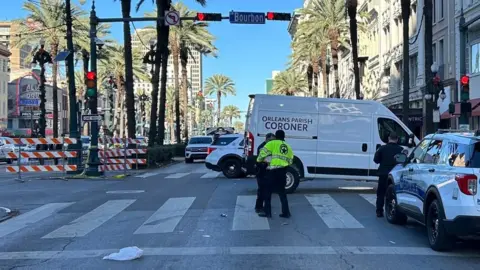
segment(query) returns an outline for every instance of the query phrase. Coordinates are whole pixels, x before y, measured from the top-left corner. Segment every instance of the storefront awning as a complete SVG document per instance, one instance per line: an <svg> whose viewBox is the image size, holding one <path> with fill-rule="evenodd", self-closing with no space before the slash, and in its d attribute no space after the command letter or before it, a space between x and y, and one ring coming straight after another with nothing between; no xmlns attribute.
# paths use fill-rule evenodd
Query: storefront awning
<svg viewBox="0 0 480 270"><path fill-rule="evenodd" d="M443 119L458 118L460 115L460 103L455 103L455 113L452 115L447 111L441 114L441 119ZM476 98L478 99L473 99L469 100L472 106L472 116L480 116L480 98Z"/></svg>

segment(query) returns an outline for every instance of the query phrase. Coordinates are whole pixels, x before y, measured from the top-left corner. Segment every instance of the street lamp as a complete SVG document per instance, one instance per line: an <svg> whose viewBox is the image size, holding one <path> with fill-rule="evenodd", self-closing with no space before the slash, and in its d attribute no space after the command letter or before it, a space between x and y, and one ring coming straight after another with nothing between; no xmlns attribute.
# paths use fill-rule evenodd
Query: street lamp
<svg viewBox="0 0 480 270"><path fill-rule="evenodd" d="M442 80L441 79L438 74L439 68L435 61L431 67L431 71L433 75L432 83L433 85L429 92L426 93L424 97L427 102L429 102L433 103L433 110L439 110L438 101L438 99L445 100L446 96ZM434 124L437 125L436 121Z"/></svg>
<svg viewBox="0 0 480 270"><path fill-rule="evenodd" d="M40 94L40 108L39 129L39 133L40 137L45 138L46 136L45 132L46 126L46 118L45 120L46 112L45 104L46 102L46 93L45 84L46 80L45 75L45 64L52 63L52 59L50 54L44 49L45 45L45 41L42 39L40 42L40 48L34 55L33 59L31 63L32 68L36 67L38 63L40 67L40 88L39 86Z"/></svg>
<svg viewBox="0 0 480 270"><path fill-rule="evenodd" d="M149 42L150 46L150 49L144 57L143 59L143 63L146 64L150 64L151 66L151 70L150 70L152 78L152 85L153 83L154 72L155 58L155 51L156 41L153 39L152 38Z"/></svg>

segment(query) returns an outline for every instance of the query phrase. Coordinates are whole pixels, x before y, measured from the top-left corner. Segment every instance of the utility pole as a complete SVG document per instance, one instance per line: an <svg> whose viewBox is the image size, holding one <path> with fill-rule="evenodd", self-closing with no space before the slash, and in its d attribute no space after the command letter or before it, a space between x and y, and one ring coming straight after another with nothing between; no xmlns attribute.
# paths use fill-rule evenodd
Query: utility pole
<svg viewBox="0 0 480 270"><path fill-rule="evenodd" d="M96 34L97 20L95 8L95 0L92 3L92 8L90 16L90 51L91 49L90 58L90 71L95 75L93 79L94 83L93 91L94 93L89 102L91 114L95 115L98 114L97 109L98 98L97 83L97 75L96 77L97 67ZM99 176L102 174L99 170L100 161L98 155L98 140L99 130L97 121L93 121L91 124L91 143L88 162L88 167L86 170L86 176Z"/></svg>
<svg viewBox="0 0 480 270"><path fill-rule="evenodd" d="M401 5L403 25L403 96L402 115L402 119L404 124L408 127L409 125L409 110L410 106L409 101L409 90L410 92L409 83L410 79L409 68L409 26L410 8L410 4L411 4L410 0L402 0Z"/></svg>
<svg viewBox="0 0 480 270"><path fill-rule="evenodd" d="M76 91L75 85L74 62L74 49L72 31L71 1L72 0L66 0L66 23L67 31L66 35L67 43L67 49L69 53L66 59L67 68L67 72L69 92L69 128L70 138L77 138L77 144L72 144L68 145L68 150L77 150L77 158L69 159L69 164L73 164L78 166L82 164L81 159L82 161L82 144L80 138L80 133L78 129L77 115L76 108L77 110Z"/></svg>
<svg viewBox="0 0 480 270"><path fill-rule="evenodd" d="M432 93L432 86L433 75L431 69L433 62L433 41L432 20L433 0L424 0L424 10L423 8L424 15L425 41L424 39L425 49L425 64L424 68L425 72L425 94ZM424 135L426 135L434 132L433 118L433 114L434 104L431 102L424 99L424 113L425 117L424 120L424 124L425 130Z"/></svg>

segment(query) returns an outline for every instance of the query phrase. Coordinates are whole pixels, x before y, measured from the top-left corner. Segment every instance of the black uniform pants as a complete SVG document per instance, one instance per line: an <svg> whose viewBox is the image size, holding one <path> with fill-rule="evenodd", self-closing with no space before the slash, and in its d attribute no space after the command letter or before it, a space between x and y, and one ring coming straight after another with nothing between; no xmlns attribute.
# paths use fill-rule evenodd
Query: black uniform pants
<svg viewBox="0 0 480 270"><path fill-rule="evenodd" d="M257 175L257 197L255 207L256 210L259 210L264 208L264 193L265 193L264 189L266 180L265 178L265 174L261 174L263 175Z"/></svg>
<svg viewBox="0 0 480 270"><path fill-rule="evenodd" d="M268 170L266 180L264 191L265 189L264 204L264 211L266 215L271 216L271 197L273 192L277 192L279 196L281 202L282 208L282 214L286 215L290 215L289 207L285 189L286 181L286 168L280 168L278 169Z"/></svg>
<svg viewBox="0 0 480 270"><path fill-rule="evenodd" d="M386 191L388 186L388 175L386 174L381 174L383 175L379 175L377 190L376 209L377 213L383 213L383 211L385 200Z"/></svg>

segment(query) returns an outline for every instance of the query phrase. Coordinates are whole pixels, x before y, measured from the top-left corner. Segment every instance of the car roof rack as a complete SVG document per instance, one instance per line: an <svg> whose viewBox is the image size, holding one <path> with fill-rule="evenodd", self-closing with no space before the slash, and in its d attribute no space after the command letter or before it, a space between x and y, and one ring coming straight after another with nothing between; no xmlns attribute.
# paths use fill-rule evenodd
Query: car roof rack
<svg viewBox="0 0 480 270"><path fill-rule="evenodd" d="M456 129L439 129L434 133L436 134L453 133L461 133L466 135L467 134L473 134L473 136L480 136L480 130L474 130Z"/></svg>

